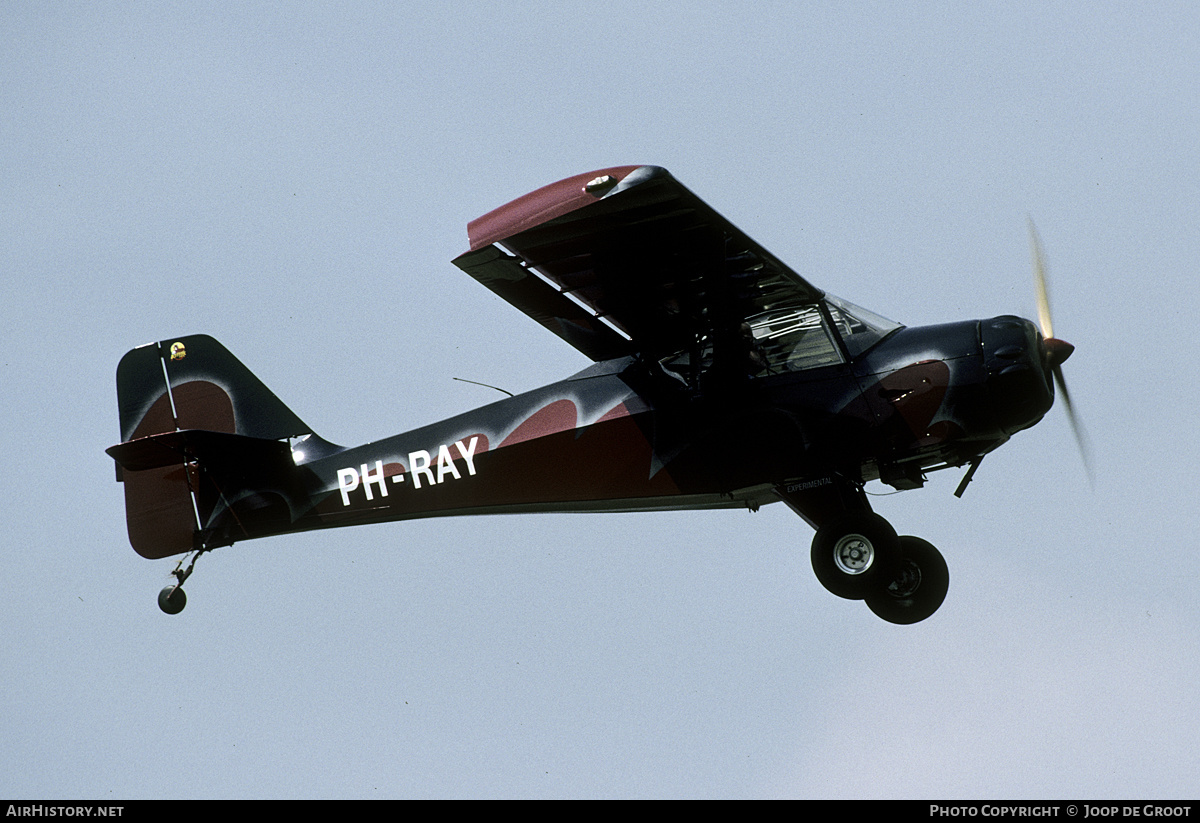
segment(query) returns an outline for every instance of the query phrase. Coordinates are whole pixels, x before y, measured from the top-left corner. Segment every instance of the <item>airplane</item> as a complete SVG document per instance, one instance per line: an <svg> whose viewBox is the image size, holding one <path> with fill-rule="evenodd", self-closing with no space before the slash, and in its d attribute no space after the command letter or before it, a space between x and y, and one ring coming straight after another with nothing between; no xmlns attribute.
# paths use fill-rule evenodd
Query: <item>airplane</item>
<svg viewBox="0 0 1200 823"><path fill-rule="evenodd" d="M886 622L911 625L935 614L949 591L949 572L941 553L924 539L901 534L871 508L864 485L877 480L897 490L918 489L931 471L966 467L955 495L961 497L984 456L1041 420L1053 404L1057 383L1086 464L1087 457L1061 369L1074 347L1052 334L1040 241L1030 221L1040 325L1012 315L909 328L812 286L658 166L621 166L575 175L532 192L468 223L469 248L453 264L594 361L570 377L392 437L348 448L323 440L220 343L205 334L169 338L129 350L116 369L122 443L107 449L124 489L129 543L150 560L183 554L158 600L163 612L178 614L187 601L182 587L202 554L238 541L310 530L439 516L542 512L629 512L760 507L782 501L815 529L809 556L818 581L837 597L860 601Z"/></svg>

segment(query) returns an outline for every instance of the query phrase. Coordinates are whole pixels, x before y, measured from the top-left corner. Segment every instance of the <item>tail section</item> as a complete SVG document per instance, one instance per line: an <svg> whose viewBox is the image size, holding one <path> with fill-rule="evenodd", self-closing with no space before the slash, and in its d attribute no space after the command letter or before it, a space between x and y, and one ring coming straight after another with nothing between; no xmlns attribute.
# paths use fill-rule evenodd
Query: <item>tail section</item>
<svg viewBox="0 0 1200 823"><path fill-rule="evenodd" d="M142 346L125 354L116 372L122 443L107 450L117 463L117 479L124 484L130 545L142 556L153 559L231 543L236 540L290 530L305 508L302 476L295 463L288 440L312 435L312 430L220 343L206 335L193 335Z"/></svg>

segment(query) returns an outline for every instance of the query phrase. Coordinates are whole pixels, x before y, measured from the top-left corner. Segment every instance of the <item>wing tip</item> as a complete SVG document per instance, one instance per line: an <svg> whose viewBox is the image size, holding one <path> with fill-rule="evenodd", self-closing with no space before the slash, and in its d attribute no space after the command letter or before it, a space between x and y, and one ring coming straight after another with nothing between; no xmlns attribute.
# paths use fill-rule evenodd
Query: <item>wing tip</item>
<svg viewBox="0 0 1200 823"><path fill-rule="evenodd" d="M476 251L521 231L531 228L648 180L669 177L669 172L662 167L643 165L629 165L596 170L571 176L523 195L468 223L469 251Z"/></svg>

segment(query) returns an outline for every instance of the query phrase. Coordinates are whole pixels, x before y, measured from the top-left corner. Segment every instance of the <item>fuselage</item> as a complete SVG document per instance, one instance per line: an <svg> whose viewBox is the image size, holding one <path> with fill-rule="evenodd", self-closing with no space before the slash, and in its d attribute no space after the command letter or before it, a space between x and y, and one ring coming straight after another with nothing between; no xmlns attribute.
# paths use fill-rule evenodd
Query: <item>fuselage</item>
<svg viewBox="0 0 1200 823"><path fill-rule="evenodd" d="M913 328L899 327L862 353L833 364L748 376L735 403L712 404L661 369L627 358L598 363L569 378L400 435L343 450L312 440L295 445L296 463L305 475L309 511L293 520L299 529L449 515L558 511L632 511L759 506L777 500L776 487L816 482L835 473L859 482L880 479L902 489L919 486L925 471L966 464L1002 444L1015 432L1036 423L1052 404L1052 386L1044 367L1040 336L1030 322L1013 316Z"/></svg>

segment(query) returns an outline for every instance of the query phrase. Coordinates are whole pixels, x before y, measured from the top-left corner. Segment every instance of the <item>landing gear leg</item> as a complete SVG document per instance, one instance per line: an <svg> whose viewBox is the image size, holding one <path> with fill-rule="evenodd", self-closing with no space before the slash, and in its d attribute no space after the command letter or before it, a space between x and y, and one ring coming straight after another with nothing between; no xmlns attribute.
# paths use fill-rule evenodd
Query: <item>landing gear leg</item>
<svg viewBox="0 0 1200 823"><path fill-rule="evenodd" d="M181 559L171 574L176 577L177 582L162 589L158 596L158 603L161 610L167 614L172 615L180 613L186 605L186 595L182 588L183 584L193 571L196 561L207 549L200 549L196 551L186 569L182 567L187 557Z"/></svg>

